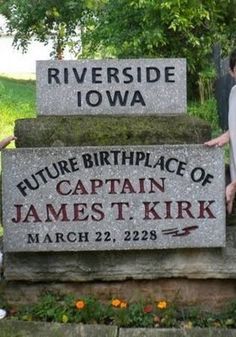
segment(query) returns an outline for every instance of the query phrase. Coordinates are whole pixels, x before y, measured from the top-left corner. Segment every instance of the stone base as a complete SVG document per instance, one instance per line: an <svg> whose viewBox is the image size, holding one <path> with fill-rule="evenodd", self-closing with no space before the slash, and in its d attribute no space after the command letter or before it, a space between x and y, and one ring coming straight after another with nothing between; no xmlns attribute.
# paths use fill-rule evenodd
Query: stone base
<svg viewBox="0 0 236 337"><path fill-rule="evenodd" d="M1 285L4 296L10 303L35 302L43 290L58 290L75 293L79 295L87 294L110 300L112 296L123 297L128 300L134 301L138 299L150 297L156 299L163 298L183 304L196 304L205 308L218 308L236 298L235 280L236 276L236 226L234 221L232 226L227 227L227 243L226 248L202 249L191 249L115 252L31 253L5 254L4 259L4 275L5 281ZM210 139L210 128L208 124L198 119L183 115L168 117L158 116L136 117L119 117L95 116L73 117L42 117L34 119L20 120L16 121L15 134L18 138L16 147L34 147L111 145L192 144L198 144ZM155 331L151 336L159 336ZM160 336L171 336L166 333Z"/></svg>
<svg viewBox="0 0 236 337"><path fill-rule="evenodd" d="M63 282L106 281L114 281L130 279L149 279L170 278L177 277L193 279L236 279L236 225L227 227L226 248L217 248L154 250L130 251L64 252L57 253L53 252L35 253L8 253L4 255L4 278L9 281L50 282L56 281Z"/></svg>
<svg viewBox="0 0 236 337"><path fill-rule="evenodd" d="M63 294L73 293L79 297L86 295L95 297L102 301L110 302L112 298L121 298L126 300L130 303L148 299L157 300L163 299L181 306L195 306L204 310L211 310L216 311L220 309L224 309L226 305L235 300L236 294L235 280L197 280L195 279L191 280L179 278L173 279L143 280L128 280L120 282L77 282L57 283L59 282L50 283L42 282L38 283L16 282L2 282L0 290L0 297L4 298L9 304L15 305L32 303L36 303L40 297L42 293L46 291L59 292Z"/></svg>

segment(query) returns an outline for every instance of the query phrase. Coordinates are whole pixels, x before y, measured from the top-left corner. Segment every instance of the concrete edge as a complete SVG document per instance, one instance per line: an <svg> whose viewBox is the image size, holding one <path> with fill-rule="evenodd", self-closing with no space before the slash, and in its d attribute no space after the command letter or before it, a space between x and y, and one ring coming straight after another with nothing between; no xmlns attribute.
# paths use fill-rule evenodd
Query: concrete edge
<svg viewBox="0 0 236 337"><path fill-rule="evenodd" d="M19 321L11 319L7 319L0 321L0 337L66 337L118 337L118 329L116 326L100 325L95 325L73 324L68 323L66 324L59 323L37 322Z"/></svg>
<svg viewBox="0 0 236 337"><path fill-rule="evenodd" d="M147 329L143 328L139 328L123 329L123 328L119 330L119 335L116 337L236 337L236 329L225 329L197 328L187 329L181 328L183 329L169 328L164 329L158 328L151 328Z"/></svg>
<svg viewBox="0 0 236 337"><path fill-rule="evenodd" d="M0 322L0 337L40 337L44 336L51 337L125 337L236 337L236 329L226 329L220 328L216 329L206 328L179 329L171 328L166 329L158 328L119 328L116 326L98 325L68 324L41 322L29 322L6 319L1 321Z"/></svg>

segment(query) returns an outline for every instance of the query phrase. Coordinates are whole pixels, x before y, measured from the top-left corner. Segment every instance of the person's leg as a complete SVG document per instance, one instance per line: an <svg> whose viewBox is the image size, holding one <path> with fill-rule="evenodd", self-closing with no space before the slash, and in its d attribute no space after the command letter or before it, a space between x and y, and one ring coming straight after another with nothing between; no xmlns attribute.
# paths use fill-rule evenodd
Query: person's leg
<svg viewBox="0 0 236 337"><path fill-rule="evenodd" d="M0 310L0 319L3 319L6 315L7 314L6 311L7 310L1 309ZM1 275L2 267L3 259L3 255L1 251L0 252L0 273Z"/></svg>

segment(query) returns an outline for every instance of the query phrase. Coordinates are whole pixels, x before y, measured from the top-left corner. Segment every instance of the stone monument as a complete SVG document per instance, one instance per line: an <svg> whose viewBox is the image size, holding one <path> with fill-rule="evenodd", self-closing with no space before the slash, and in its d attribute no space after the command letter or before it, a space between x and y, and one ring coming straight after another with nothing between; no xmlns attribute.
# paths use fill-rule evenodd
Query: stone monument
<svg viewBox="0 0 236 337"><path fill-rule="evenodd" d="M5 265L4 276L7 283L6 292L9 298L17 297L14 286L32 292L36 297L43 286L48 289L59 287L66 291L88 292L104 297L117 293L132 297L136 291L170 298L181 292L181 301L188 303L196 302L203 304L204 296L210 285L216 290L222 286L218 279L235 278L236 253L233 247L235 234L234 228L226 233L224 195L224 163L222 149L208 149L201 144L210 138L210 129L207 123L186 115L186 63L184 59L122 60L38 61L37 66L37 98L38 116L34 119L17 120L15 126L16 150L3 150L3 212ZM227 280L231 298L236 295L232 280ZM194 289L191 296L186 296L186 290ZM219 306L225 297L223 292L218 301ZM213 306L215 300L213 296L208 303Z"/></svg>

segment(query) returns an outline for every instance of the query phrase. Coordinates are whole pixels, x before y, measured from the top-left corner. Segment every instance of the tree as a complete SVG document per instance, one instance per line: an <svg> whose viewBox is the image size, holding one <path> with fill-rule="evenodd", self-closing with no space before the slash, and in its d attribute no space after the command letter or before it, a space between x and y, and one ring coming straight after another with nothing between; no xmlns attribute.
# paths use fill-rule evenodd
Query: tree
<svg viewBox="0 0 236 337"><path fill-rule="evenodd" d="M108 0L102 11L98 11L95 16L89 18L86 32L83 36L84 56L99 54L106 57L123 57L127 58L138 57L182 57L187 58L188 68L188 73L195 84L198 79L198 73L209 67L209 56L212 51L212 47L215 42L224 42L223 46L225 51L228 51L232 40L232 32L235 31L235 0L227 0L223 1L211 0L204 1L194 0Z"/></svg>
<svg viewBox="0 0 236 337"><path fill-rule="evenodd" d="M84 14L92 0L88 1L84 0L31 0L5 0L0 2L0 12L6 16L9 32L14 33L14 41L13 43L16 47L21 48L26 51L31 40L33 38L46 44L51 40L53 41L53 50L52 55L59 59L63 58L63 53L65 46L69 46L74 49L74 52L79 49L80 45L79 46L78 26Z"/></svg>

